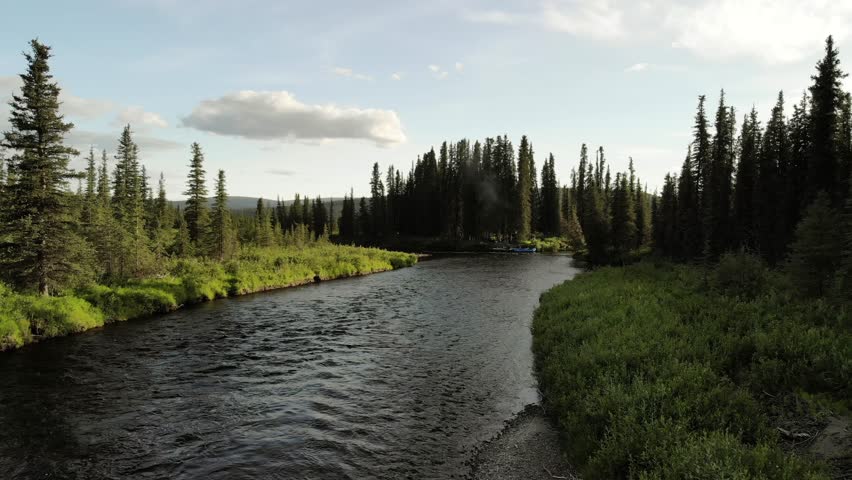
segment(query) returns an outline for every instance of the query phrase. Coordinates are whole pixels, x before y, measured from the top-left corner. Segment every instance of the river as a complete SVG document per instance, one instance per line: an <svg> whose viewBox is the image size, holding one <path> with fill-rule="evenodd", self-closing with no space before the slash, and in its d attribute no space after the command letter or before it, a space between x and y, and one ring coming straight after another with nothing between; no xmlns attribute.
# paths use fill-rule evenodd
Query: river
<svg viewBox="0 0 852 480"><path fill-rule="evenodd" d="M512 416L539 398L532 369L530 321L540 293L577 273L568 256L524 255L446 256L422 262L413 268L212 302L153 318L133 321L0 354L0 471L3 478L122 479L168 478L237 479L453 478L467 475L475 447L495 436Z"/></svg>

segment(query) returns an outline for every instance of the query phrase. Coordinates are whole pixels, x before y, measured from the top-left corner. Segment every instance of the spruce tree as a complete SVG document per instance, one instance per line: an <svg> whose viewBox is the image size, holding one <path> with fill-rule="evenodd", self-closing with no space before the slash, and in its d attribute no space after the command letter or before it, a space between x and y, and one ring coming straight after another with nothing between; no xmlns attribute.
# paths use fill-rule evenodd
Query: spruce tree
<svg viewBox="0 0 852 480"><path fill-rule="evenodd" d="M378 163L374 163L370 184L371 193L370 202L370 217L373 223L370 232L373 239L378 239L385 232L385 192L384 185L382 181ZM446 141L443 148L446 151ZM441 205L446 205L442 200ZM446 163L446 158L442 161ZM448 210L444 207L444 211Z"/></svg>
<svg viewBox="0 0 852 480"><path fill-rule="evenodd" d="M814 83L810 88L811 97L810 130L810 148L808 153L807 200L812 200L820 191L827 192L832 205L839 206L842 198L846 192L841 190L843 184L839 180L841 172L841 161L837 135L840 122L840 113L845 94L842 90L842 80L847 76L840 68L839 54L834 44L833 36L826 38L825 55L816 65L817 73L812 78Z"/></svg>
<svg viewBox="0 0 852 480"><path fill-rule="evenodd" d="M736 176L736 182L734 200L734 215L738 245L742 248L753 250L757 248L756 218L756 211L755 202L757 198L758 158L761 140L760 127L755 108L745 117L741 132L739 152L739 159Z"/></svg>
<svg viewBox="0 0 852 480"><path fill-rule="evenodd" d="M700 207L697 177L691 147L682 167L678 182L677 190L678 220L678 256L683 259L690 260L696 258L702 250L703 243L700 225Z"/></svg>
<svg viewBox="0 0 852 480"><path fill-rule="evenodd" d="M517 208L518 212L518 241L528 241L531 235L532 213L532 154L528 140L526 136L522 136L518 156L518 204Z"/></svg>
<svg viewBox="0 0 852 480"><path fill-rule="evenodd" d="M636 218L628 175L617 175L615 188L613 193L612 210L612 231L611 238L616 258L623 262L635 245L636 227Z"/></svg>
<svg viewBox="0 0 852 480"><path fill-rule="evenodd" d="M203 253L203 248L198 248L200 243L202 243L209 224L207 200L207 189L205 181L205 171L203 167L204 158L199 143L193 143L191 147L192 153L192 158L190 162L190 170L187 179L187 189L184 193L187 197L185 210L184 214L190 239L199 253Z"/></svg>
<svg viewBox="0 0 852 480"><path fill-rule="evenodd" d="M34 39L30 43L31 51L23 54L27 61L27 71L20 76L23 82L20 94L13 96L10 102L10 130L4 133L3 147L10 149L13 155L9 164L10 177L14 179L4 187L6 200L0 223L0 257L4 274L21 287L47 295L68 285L73 278L81 273L81 264L89 249L75 231L76 219L71 216L71 195L67 189L67 182L72 174L68 166L70 157L79 153L64 144L64 137L73 127L73 123L66 123L60 113L59 88L52 78L48 62L51 48Z"/></svg>
<svg viewBox="0 0 852 480"><path fill-rule="evenodd" d="M232 255L235 245L232 229L230 212L228 208L228 197L226 187L225 171L220 169L218 173L215 188L215 195L211 218L210 238L211 251L211 255L220 260L224 260Z"/></svg>
<svg viewBox="0 0 852 480"><path fill-rule="evenodd" d="M843 233L838 227L841 223L841 216L831 205L828 194L821 191L806 210L802 220L797 227L787 268L791 280L801 293L808 296L819 297L828 293L834 283L843 251Z"/></svg>
<svg viewBox="0 0 852 480"><path fill-rule="evenodd" d="M85 228L90 228L94 222L95 211L97 203L96 201L97 187L97 170L94 151L93 147L90 147L90 151L87 160L87 167L85 173L86 186L85 189L82 216L82 222Z"/></svg>
<svg viewBox="0 0 852 480"><path fill-rule="evenodd" d="M783 109L784 102L783 93L779 93L777 101L763 135L758 158L757 181L755 192L755 222L756 240L762 255L772 265L783 258L785 246L785 217L778 207L782 200L781 194L784 186L783 176L789 159L789 142Z"/></svg>

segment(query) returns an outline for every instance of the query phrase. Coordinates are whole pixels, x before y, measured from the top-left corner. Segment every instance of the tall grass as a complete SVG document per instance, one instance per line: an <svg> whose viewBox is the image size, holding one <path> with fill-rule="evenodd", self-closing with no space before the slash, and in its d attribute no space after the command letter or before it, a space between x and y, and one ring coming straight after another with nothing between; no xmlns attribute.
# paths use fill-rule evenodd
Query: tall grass
<svg viewBox="0 0 852 480"><path fill-rule="evenodd" d="M308 246L279 248L246 248L234 259L223 263L209 260L181 259L170 261L166 268L168 274L162 277L137 280L121 285L91 285L79 289L71 295L60 297L43 297L16 293L0 284L0 350L19 347L38 339L63 335L101 326L112 321L121 321L170 311L185 305L231 296L310 283L317 279L325 280L379 272L414 265L418 258L414 255L377 249L336 245L320 242Z"/></svg>
<svg viewBox="0 0 852 480"><path fill-rule="evenodd" d="M538 372L545 395L569 441L567 451L574 462L583 466L585 479L640 478L756 478L789 479L825 478L819 466L783 451L771 419L776 413L770 399L791 392L852 406L852 342L848 314L818 301L803 303L786 293L782 281L763 269L751 273L733 272L730 259L709 276L692 267L644 263L622 268L605 268L579 276L543 294L533 322L534 350Z"/></svg>

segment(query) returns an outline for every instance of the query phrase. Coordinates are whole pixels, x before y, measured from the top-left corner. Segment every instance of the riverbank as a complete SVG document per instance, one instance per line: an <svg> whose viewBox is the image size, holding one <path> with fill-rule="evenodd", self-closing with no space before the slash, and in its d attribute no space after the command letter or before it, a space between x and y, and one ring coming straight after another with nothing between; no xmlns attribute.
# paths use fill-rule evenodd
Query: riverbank
<svg viewBox="0 0 852 480"><path fill-rule="evenodd" d="M377 249L319 243L303 247L257 248L244 249L235 259L224 262L194 259L172 260L165 270L169 273L161 277L132 281L122 285L94 285L77 289L64 296L48 297L18 294L0 284L0 351L17 348L39 340L83 331L117 321L123 321L176 310L183 306L222 298L302 285L314 282L375 273L411 266L417 262L417 255Z"/></svg>
<svg viewBox="0 0 852 480"><path fill-rule="evenodd" d="M852 395L852 366L847 355L852 349L849 314L820 300L803 301L788 291L782 277L763 271L728 279L718 271L705 272L695 267L644 263L622 268L602 268L555 287L543 295L533 323L533 344L540 384L549 407L567 438L567 455L586 479L640 478L840 478L849 471L848 454L830 455L832 447L803 451L802 447L849 440L848 434L832 441L820 432L833 416L849 417Z"/></svg>
<svg viewBox="0 0 852 480"><path fill-rule="evenodd" d="M529 405L507 424L499 436L483 445L474 459L470 480L551 480L556 479L577 480L562 451L557 430L540 405Z"/></svg>

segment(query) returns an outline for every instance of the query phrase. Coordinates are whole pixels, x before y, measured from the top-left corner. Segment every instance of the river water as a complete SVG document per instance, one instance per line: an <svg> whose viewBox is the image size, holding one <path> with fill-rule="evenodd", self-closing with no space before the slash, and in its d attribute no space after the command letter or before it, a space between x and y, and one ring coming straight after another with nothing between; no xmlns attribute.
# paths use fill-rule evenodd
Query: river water
<svg viewBox="0 0 852 480"><path fill-rule="evenodd" d="M497 434L508 419L539 397L532 371L530 321L540 293L577 273L569 257L537 255L447 256L422 262L414 268L213 302L150 319L137 320L0 354L0 478L124 479L167 478L238 479L452 478L467 475L474 448Z"/></svg>

